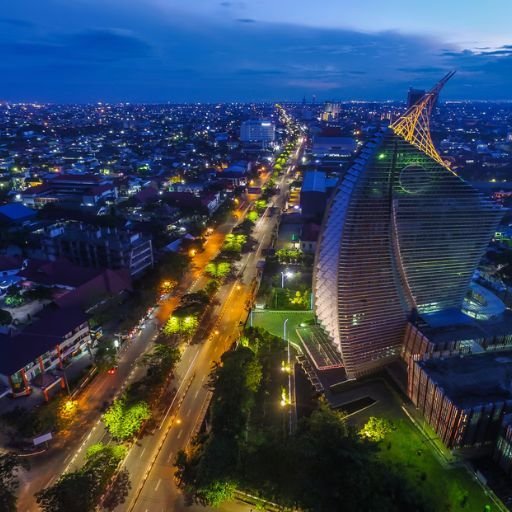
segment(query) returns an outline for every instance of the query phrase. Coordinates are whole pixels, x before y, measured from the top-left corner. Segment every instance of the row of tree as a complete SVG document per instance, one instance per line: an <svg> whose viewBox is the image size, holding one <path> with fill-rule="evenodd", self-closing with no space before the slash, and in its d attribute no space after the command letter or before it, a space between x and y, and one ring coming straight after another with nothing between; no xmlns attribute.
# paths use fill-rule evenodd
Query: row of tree
<svg viewBox="0 0 512 512"><path fill-rule="evenodd" d="M44 512L93 512L101 499L103 508L107 510L113 510L120 504L124 502L130 488L130 482L127 472L121 472L112 480L118 469L119 464L126 454L126 447L121 445L105 445L100 443L90 447L87 451L85 463L83 467L75 471L67 473L60 477L55 484L40 491L35 495L38 504Z"/></svg>
<svg viewBox="0 0 512 512"><path fill-rule="evenodd" d="M121 397L116 399L103 415L103 420L107 429L114 439L118 441L128 441L139 433L144 423L152 417L152 409L158 402L158 394L163 385L172 374L174 368L181 356L179 349L175 346L161 343L157 343L151 352L144 355L141 362L146 368L145 376L129 386L126 391Z"/></svg>

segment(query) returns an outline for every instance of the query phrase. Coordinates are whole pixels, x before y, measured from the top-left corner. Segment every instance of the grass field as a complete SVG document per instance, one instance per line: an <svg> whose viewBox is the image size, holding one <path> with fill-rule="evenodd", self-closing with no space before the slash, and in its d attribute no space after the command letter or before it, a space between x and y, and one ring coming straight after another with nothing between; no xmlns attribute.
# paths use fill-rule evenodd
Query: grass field
<svg viewBox="0 0 512 512"><path fill-rule="evenodd" d="M431 447L426 440L408 419L394 421L394 429L382 443L380 457L384 460L399 464L408 474L410 482L425 496L426 500L433 504L436 511L443 512L467 511L472 512L497 511L499 510L485 493L480 485L471 476L466 469L461 467L455 468L443 467L432 451ZM486 508L487 504L491 508Z"/></svg>
<svg viewBox="0 0 512 512"><path fill-rule="evenodd" d="M301 323L311 323L314 319L314 315L312 311L282 311L262 310L260 311L254 311L252 315L253 319L253 326L262 328L277 336L283 337L283 326L284 322L288 317L287 328L287 334L291 342L299 343L299 339L296 333L296 329L300 326ZM248 325L250 325L250 321L249 319Z"/></svg>

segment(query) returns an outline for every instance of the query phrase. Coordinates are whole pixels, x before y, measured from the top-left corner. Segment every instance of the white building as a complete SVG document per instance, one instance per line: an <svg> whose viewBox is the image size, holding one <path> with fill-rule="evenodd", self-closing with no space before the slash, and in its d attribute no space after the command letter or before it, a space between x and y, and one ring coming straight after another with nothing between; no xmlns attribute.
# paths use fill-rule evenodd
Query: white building
<svg viewBox="0 0 512 512"><path fill-rule="evenodd" d="M269 143L275 141L275 125L273 122L262 120L250 120L242 122L240 130L240 140L243 142L254 142Z"/></svg>

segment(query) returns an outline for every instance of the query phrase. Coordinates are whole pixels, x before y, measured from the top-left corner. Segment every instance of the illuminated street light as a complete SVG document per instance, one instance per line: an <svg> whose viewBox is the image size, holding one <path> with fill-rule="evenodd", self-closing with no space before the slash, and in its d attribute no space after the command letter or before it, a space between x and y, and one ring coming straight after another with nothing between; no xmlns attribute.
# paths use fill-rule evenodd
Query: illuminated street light
<svg viewBox="0 0 512 512"><path fill-rule="evenodd" d="M294 273L288 270L280 272L281 274L281 287L284 288L284 281L285 277L288 279L292 278L294 275Z"/></svg>
<svg viewBox="0 0 512 512"><path fill-rule="evenodd" d="M287 317L283 323L283 336L284 340L287 344L287 365L289 370L288 372L288 402L291 406L292 374L292 369L290 353L290 344L287 333L287 324L289 319ZM289 414L289 434L292 435L292 410L290 407ZM282 398L287 394L283 387Z"/></svg>
<svg viewBox="0 0 512 512"><path fill-rule="evenodd" d="M74 410L76 408L77 404L77 402L72 400L67 400L64 405L65 410L66 412L70 412Z"/></svg>

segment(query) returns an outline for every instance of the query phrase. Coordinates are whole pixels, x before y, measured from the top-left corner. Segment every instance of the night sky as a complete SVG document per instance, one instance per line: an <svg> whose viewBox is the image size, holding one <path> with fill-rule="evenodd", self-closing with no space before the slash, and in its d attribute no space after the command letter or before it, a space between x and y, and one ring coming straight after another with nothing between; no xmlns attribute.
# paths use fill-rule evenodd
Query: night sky
<svg viewBox="0 0 512 512"><path fill-rule="evenodd" d="M512 99L512 0L428 0L258 0L236 1L191 0L9 0L4 3L0 17L0 100L68 102L112 101L146 101L150 102L300 100L316 95L317 99L403 99L409 86L428 87L449 70L456 69L457 74L445 89L444 99Z"/></svg>

